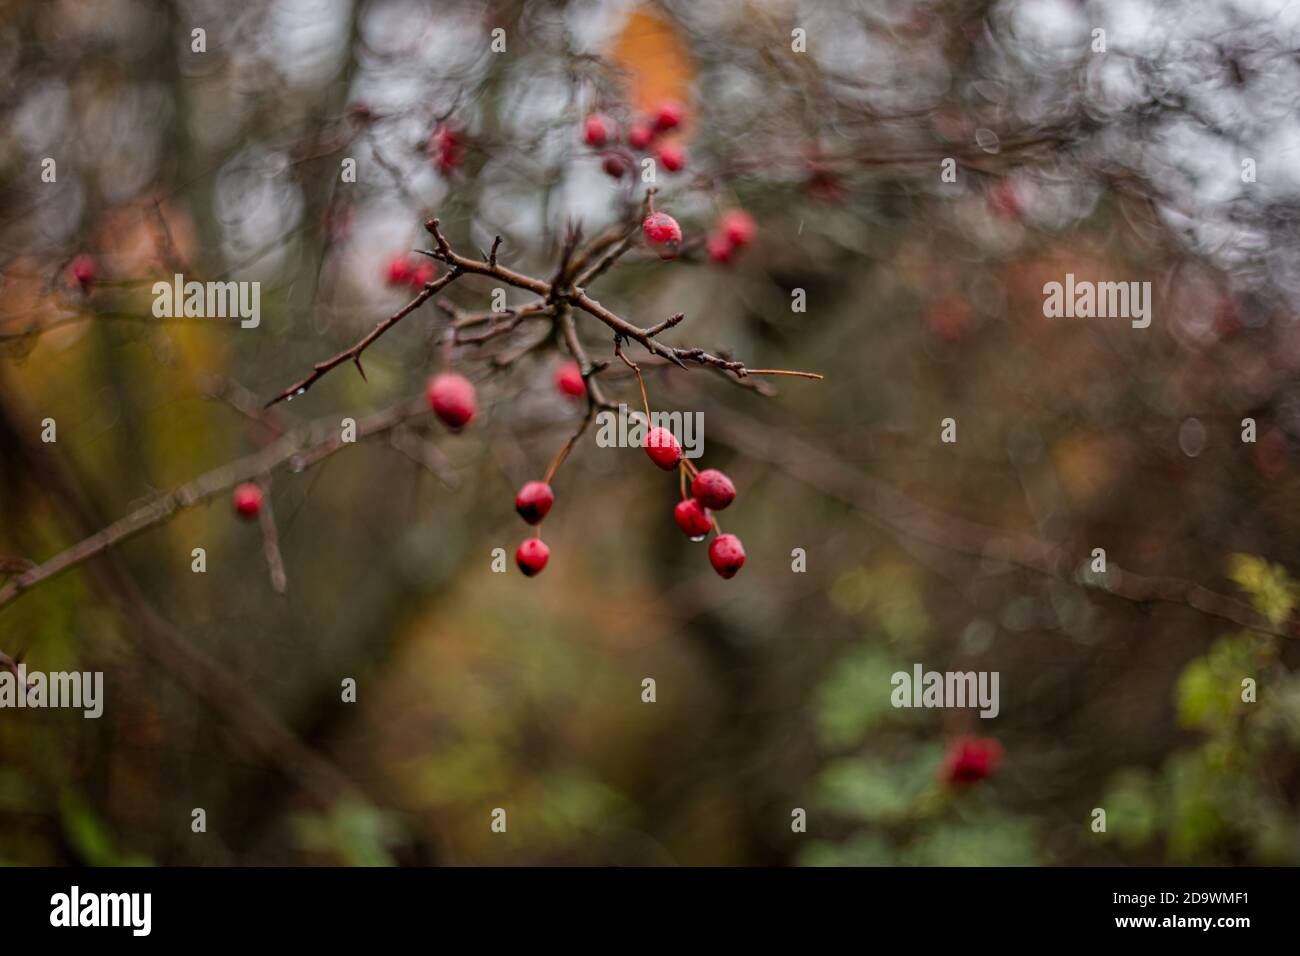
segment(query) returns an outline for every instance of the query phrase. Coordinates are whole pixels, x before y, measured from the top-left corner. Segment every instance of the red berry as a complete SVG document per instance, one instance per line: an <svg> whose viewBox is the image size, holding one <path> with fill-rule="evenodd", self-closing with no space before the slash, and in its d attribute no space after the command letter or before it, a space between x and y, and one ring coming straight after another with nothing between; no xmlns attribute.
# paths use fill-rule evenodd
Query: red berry
<svg viewBox="0 0 1300 956"><path fill-rule="evenodd" d="M739 248L749 244L754 238L757 230L757 226L753 217L743 210L730 210L724 214L720 221L720 230L735 247Z"/></svg>
<svg viewBox="0 0 1300 956"><path fill-rule="evenodd" d="M386 273L386 280L389 284L398 285L404 285L410 283L414 270L413 265L409 256L404 253L395 257L389 262Z"/></svg>
<svg viewBox="0 0 1300 956"><path fill-rule="evenodd" d="M707 469L698 473L691 484L692 495L706 507L715 510L723 510L732 503L736 495L734 484L724 473L715 469Z"/></svg>
<svg viewBox="0 0 1300 956"><path fill-rule="evenodd" d="M660 145L656 152L658 162L669 172L677 172L684 168L686 161L685 151L678 145L670 143Z"/></svg>
<svg viewBox="0 0 1300 956"><path fill-rule="evenodd" d="M712 527L712 523L706 508L695 498L690 498L680 501L674 508L674 518L678 526L688 537L697 538L706 535Z"/></svg>
<svg viewBox="0 0 1300 956"><path fill-rule="evenodd" d="M441 125L435 128L428 141L428 154L438 167L440 173L445 176L463 164L465 156L465 146L459 129L446 125Z"/></svg>
<svg viewBox="0 0 1300 956"><path fill-rule="evenodd" d="M531 538L524 541L518 548L515 556L518 567L525 576L530 577L540 573L548 563L549 557L549 547L539 538Z"/></svg>
<svg viewBox="0 0 1300 956"><path fill-rule="evenodd" d="M592 113L586 119L584 129L584 142L594 148L601 148L612 138L614 126L608 117L599 113Z"/></svg>
<svg viewBox="0 0 1300 956"><path fill-rule="evenodd" d="M73 259L69 266L69 274L73 281L79 285L82 290L88 290L95 280L97 273L97 266L95 261L90 255L80 254Z"/></svg>
<svg viewBox="0 0 1300 956"><path fill-rule="evenodd" d="M572 397L583 397L586 393L586 387L579 367L577 362L570 361L562 364L556 369L554 378L556 387L562 394Z"/></svg>
<svg viewBox="0 0 1300 956"><path fill-rule="evenodd" d="M680 226L674 218L664 213L655 213L644 219L642 227L645 238L651 245L660 248L662 257L671 258L675 253L682 240L682 232Z"/></svg>
<svg viewBox="0 0 1300 956"><path fill-rule="evenodd" d="M530 481L524 484L516 496L515 503L516 510L526 523L533 525L540 523L549 512L554 502L554 495L549 485L540 481Z"/></svg>
<svg viewBox="0 0 1300 956"><path fill-rule="evenodd" d="M247 518L255 517L259 513L263 498L263 493L260 487L252 483L242 483L234 489L232 501L236 512L241 516Z"/></svg>
<svg viewBox="0 0 1300 956"><path fill-rule="evenodd" d="M619 179L623 177L629 170L629 162L625 157L618 153L609 153L602 159L602 167L605 173L612 178Z"/></svg>
<svg viewBox="0 0 1300 956"><path fill-rule="evenodd" d="M440 419L453 431L458 431L471 421L477 410L476 396L474 386L463 376L453 373L441 373L431 380L428 387L427 396L431 407Z"/></svg>
<svg viewBox="0 0 1300 956"><path fill-rule="evenodd" d="M433 281L436 277L436 266L430 261L426 260L413 266L407 280L407 284L417 291L422 289L428 283Z"/></svg>
<svg viewBox="0 0 1300 956"><path fill-rule="evenodd" d="M948 784L970 784L986 778L996 770L1001 763L1003 751L999 742L992 738L975 739L971 738L961 738L951 746L945 758L942 770L943 777Z"/></svg>
<svg viewBox="0 0 1300 956"><path fill-rule="evenodd" d="M628 143L633 149L644 150L654 140L655 130L647 123L643 121L634 124L628 132Z"/></svg>
<svg viewBox="0 0 1300 956"><path fill-rule="evenodd" d="M733 578L743 565L745 560L745 554L743 546L739 538L732 534L721 534L714 538L710 544L708 553L711 564L717 574L725 579Z"/></svg>
<svg viewBox="0 0 1300 956"><path fill-rule="evenodd" d="M680 103L673 101L663 101L655 110L652 119L654 129L659 132L665 132L680 126L685 117L685 108Z"/></svg>
<svg viewBox="0 0 1300 956"><path fill-rule="evenodd" d="M662 427L653 427L647 432L643 446L651 459L657 466L665 470L671 470L676 467L682 458L682 451L677 439L669 429Z"/></svg>
<svg viewBox="0 0 1300 956"><path fill-rule="evenodd" d="M727 264L732 261L737 247L724 233L716 232L709 235L706 245L706 249L709 259L716 264Z"/></svg>

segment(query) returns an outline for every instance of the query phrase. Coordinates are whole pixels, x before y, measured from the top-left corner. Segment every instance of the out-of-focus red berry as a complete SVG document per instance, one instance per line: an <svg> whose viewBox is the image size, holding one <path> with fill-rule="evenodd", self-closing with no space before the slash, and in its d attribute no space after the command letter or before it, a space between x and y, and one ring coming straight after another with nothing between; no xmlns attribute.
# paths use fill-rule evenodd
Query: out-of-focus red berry
<svg viewBox="0 0 1300 956"><path fill-rule="evenodd" d="M579 367L577 362L569 361L562 364L556 368L554 379L557 389L564 395L575 398L584 396L586 392L586 387Z"/></svg>
<svg viewBox="0 0 1300 956"><path fill-rule="evenodd" d="M994 738L966 738L955 741L949 749L945 758L942 770L943 780L952 785L966 785L985 779L998 769L1002 761L1003 751L1000 743Z"/></svg>

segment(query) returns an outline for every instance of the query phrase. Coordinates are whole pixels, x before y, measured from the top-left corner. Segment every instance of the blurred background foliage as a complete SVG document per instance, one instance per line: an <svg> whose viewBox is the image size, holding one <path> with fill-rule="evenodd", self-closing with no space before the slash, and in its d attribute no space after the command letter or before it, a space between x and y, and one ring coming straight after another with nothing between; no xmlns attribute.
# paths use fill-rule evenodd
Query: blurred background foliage
<svg viewBox="0 0 1300 956"><path fill-rule="evenodd" d="M382 280L389 259L427 242L420 223L435 214L462 252L504 237L503 262L548 277L569 222L591 237L634 211L641 184L611 180L579 138L583 117L598 108L624 127L666 97L688 105L686 171L658 177L659 205L682 221L688 246L675 262L633 252L597 284L601 300L643 327L685 311L671 341L732 354L754 367L816 369L826 382L784 381L766 398L699 371L652 369L647 382L655 407L704 412L706 465L727 469L741 490L726 524L746 541L746 568L724 583L670 521L677 488L635 450L597 448L589 433L556 479L549 568L536 580L491 573L492 552L523 538L511 496L541 472L582 414L551 386L559 351L541 347L499 371L473 346L454 357L479 388L482 416L461 436L421 420L411 432L441 463L431 471L376 439L301 472L277 471L270 491L289 580L285 596L271 590L257 528L237 522L220 496L115 549L116 578L81 569L43 583L0 611L0 649L41 670L104 670L108 702L98 722L67 711L0 711L0 862L8 864L667 864L756 865L1293 864L1300 860L1300 677L1294 640L1246 630L1178 603L1130 602L1067 573L1055 578L899 534L821 464L782 455L794 441L943 513L1082 556L1097 547L1131 572L1181 578L1248 601L1278 629L1290 628L1296 596L1300 335L1300 143L1295 122L1300 7L1273 0L947 0L439 3L410 0L0 0L0 398L0 557L42 560L162 491L267 445L284 426L369 412L420 390L437 363L443 316L425 305L366 353L366 381L345 366L268 420L259 405L406 301ZM173 275L262 282L262 325L151 320L152 282ZM1001 714L892 708L890 675L920 662L928 669L999 671ZM1097 281L1151 280L1154 322L1044 319L1042 286L1067 274ZM236 718L255 702L353 785L323 799L283 757L260 754ZM945 752L963 734L997 738L1006 758L990 779L959 788L943 782ZM760 238L731 267L711 266L692 244L735 206L757 218ZM234 677L242 695L201 700L174 647L190 647ZM432 131L449 127L465 140L465 164L444 174L426 151ZM58 422L55 472L24 454L46 416ZM492 283L463 279L445 293L461 309L487 309ZM67 264L85 252L100 266L89 294L67 282ZM578 318L593 358L612 358L604 328ZM608 391L635 406L635 385L614 364ZM957 444L937 440L946 416L958 419ZM206 548L208 572L191 573L192 548ZM940 179L943 158L959 158L956 183ZM43 158L57 159L57 182L40 181ZM1256 443L1240 440L1245 416L1259 422ZM207 833L191 832L192 809L206 809ZM344 679L357 680L357 703L340 702Z"/></svg>

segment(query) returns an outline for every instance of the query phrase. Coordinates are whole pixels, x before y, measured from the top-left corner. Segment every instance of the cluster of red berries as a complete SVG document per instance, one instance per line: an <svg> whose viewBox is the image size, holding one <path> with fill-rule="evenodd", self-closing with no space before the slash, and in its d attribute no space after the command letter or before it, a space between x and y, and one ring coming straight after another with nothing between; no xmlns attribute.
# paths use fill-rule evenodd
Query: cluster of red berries
<svg viewBox="0 0 1300 956"><path fill-rule="evenodd" d="M736 535L722 533L712 512L724 510L735 500L736 490L732 481L717 468L694 472L688 497L683 491L683 499L674 507L674 519L680 529L692 540L702 540L710 530L717 529L718 533L710 544L708 551L709 560L716 573L726 579L733 577L745 563L745 553L742 542ZM673 470L680 467L690 471L695 471L685 460L680 444L669 429L657 426L648 430L643 445L651 460L663 470Z"/></svg>
<svg viewBox="0 0 1300 956"><path fill-rule="evenodd" d="M709 235L706 245L707 253L711 261L720 265L730 263L738 251L751 243L757 233L757 226L753 217L743 210L735 209L724 213L714 231Z"/></svg>
<svg viewBox="0 0 1300 956"><path fill-rule="evenodd" d="M436 277L436 266L428 258L411 254L399 254L390 261L386 270L386 280L389 285L409 287L417 292Z"/></svg>
<svg viewBox="0 0 1300 956"><path fill-rule="evenodd" d="M655 161L669 173L680 172L686 165L686 153L679 143L662 140L663 135L681 126L685 119L685 108L677 102L666 101L659 104L649 116L638 118L628 130L626 142L630 150L643 153L652 149ZM607 115L598 112L588 115L583 126L583 141L594 149L603 151L602 166L605 172L613 178L620 178L630 171L633 158L629 151L617 148L620 138L617 124Z"/></svg>
<svg viewBox="0 0 1300 956"><path fill-rule="evenodd" d="M710 259L717 264L726 264L732 261L737 252L752 242L757 232L757 226L753 218L743 210L735 209L725 213L708 239L706 247ZM653 212L642 221L642 230L645 240L661 258L668 259L675 257L684 236L678 222L671 216L662 212Z"/></svg>

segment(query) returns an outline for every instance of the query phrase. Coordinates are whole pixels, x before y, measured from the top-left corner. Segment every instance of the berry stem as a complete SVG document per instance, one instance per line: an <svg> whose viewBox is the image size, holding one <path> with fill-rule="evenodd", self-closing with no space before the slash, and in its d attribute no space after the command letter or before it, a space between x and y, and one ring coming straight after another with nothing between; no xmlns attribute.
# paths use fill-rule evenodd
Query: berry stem
<svg viewBox="0 0 1300 956"><path fill-rule="evenodd" d="M647 420L647 427L650 423L651 413L644 381L637 363L633 362L624 355L621 347L622 337L615 335L614 348L617 357L634 372L639 385L643 402L643 407Z"/></svg>
<svg viewBox="0 0 1300 956"><path fill-rule="evenodd" d="M781 375L792 376L817 380L824 380L825 376L821 374L801 371L774 369L745 369L745 375Z"/></svg>

